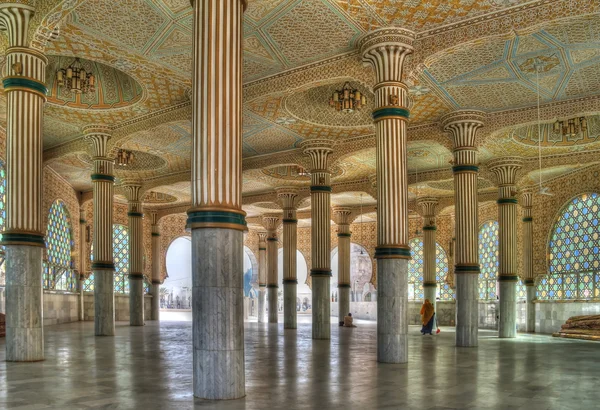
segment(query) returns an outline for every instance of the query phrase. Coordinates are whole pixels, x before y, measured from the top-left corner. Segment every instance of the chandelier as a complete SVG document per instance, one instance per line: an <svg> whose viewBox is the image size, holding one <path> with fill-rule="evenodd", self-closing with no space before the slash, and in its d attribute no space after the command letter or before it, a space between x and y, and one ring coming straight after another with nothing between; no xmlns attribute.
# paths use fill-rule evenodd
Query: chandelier
<svg viewBox="0 0 600 410"><path fill-rule="evenodd" d="M95 76L91 73L87 73L78 57L66 68L59 69L56 74L58 86L63 87L73 93L78 94L84 94L90 92L95 92Z"/></svg>
<svg viewBox="0 0 600 410"><path fill-rule="evenodd" d="M117 165L122 166L126 166L131 165L134 159L134 155L133 152L121 149L120 148L117 152L116 161L117 161Z"/></svg>
<svg viewBox="0 0 600 410"><path fill-rule="evenodd" d="M553 128L554 133L563 135L568 138L572 138L582 133L584 137L587 137L588 128L587 119L584 117L580 117L576 118L573 118L563 121L558 120L554 123Z"/></svg>
<svg viewBox="0 0 600 410"><path fill-rule="evenodd" d="M358 90L351 87L349 82L346 82L341 90L335 90L332 95L329 101L330 106L335 108L338 111L342 111L347 113L351 113L355 110L361 110L367 102L366 97Z"/></svg>

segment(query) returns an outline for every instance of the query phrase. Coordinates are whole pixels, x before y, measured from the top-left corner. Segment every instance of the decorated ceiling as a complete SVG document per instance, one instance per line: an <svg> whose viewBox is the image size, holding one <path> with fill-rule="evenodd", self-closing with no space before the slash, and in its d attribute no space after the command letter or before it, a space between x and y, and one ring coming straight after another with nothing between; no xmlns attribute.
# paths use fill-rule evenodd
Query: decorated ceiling
<svg viewBox="0 0 600 410"><path fill-rule="evenodd" d="M407 151L411 199L424 195L452 198L451 141L442 131L438 120L445 114L458 109L478 109L487 113L478 143L482 163L504 156L522 156L525 165L518 178L523 187L554 178L596 161L600 151L600 1L591 0L250 0L244 17L243 186L245 209L251 217L279 210L276 189L293 185L306 197L310 178L297 172L309 166L300 144L313 138L333 140L332 166L335 206L374 205L376 164L374 129L371 119L374 77L372 69L361 62L356 40L373 29L390 26L404 27L416 32L415 51L406 62L405 78L412 102ZM81 127L100 123L113 129L112 147L135 152L138 165L116 170L119 179L137 179L144 184L146 206L161 207L182 206L190 202L191 128L192 11L189 0L27 0L37 8L30 31L33 47L42 48L49 59L47 81L50 92L45 109L44 142L46 164L66 179L78 192L91 190L89 148L82 138ZM77 59L98 79L95 92L74 96L56 84L56 71ZM350 113L338 112L329 106L330 95L347 82L368 98L364 109ZM491 174L482 171L479 190L483 195L495 192ZM565 131L563 124L584 118L586 127ZM0 93L0 127L5 125L5 96ZM0 34L0 48L6 49L6 37ZM311 204L304 197L302 205L307 210Z"/></svg>

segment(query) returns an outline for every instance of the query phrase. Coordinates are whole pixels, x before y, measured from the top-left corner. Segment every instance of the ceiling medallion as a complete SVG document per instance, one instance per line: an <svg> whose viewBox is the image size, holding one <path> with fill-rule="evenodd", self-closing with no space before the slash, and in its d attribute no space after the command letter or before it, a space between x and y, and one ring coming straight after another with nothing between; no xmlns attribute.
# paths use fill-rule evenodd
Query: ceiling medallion
<svg viewBox="0 0 600 410"><path fill-rule="evenodd" d="M556 54L553 54L549 56L544 56L542 55L534 57L529 58L519 65L519 69L523 72L532 73L543 73L547 72L560 65L560 61Z"/></svg>
<svg viewBox="0 0 600 410"><path fill-rule="evenodd" d="M360 91L351 87L349 82L346 82L341 90L335 90L332 95L329 101L329 105L339 111L350 113L354 112L354 110L361 110L363 106L367 104L367 99Z"/></svg>
<svg viewBox="0 0 600 410"><path fill-rule="evenodd" d="M167 203L176 202L177 198L171 195L160 192L153 191L149 191L145 196L143 200L144 203L154 204Z"/></svg>
<svg viewBox="0 0 600 410"><path fill-rule="evenodd" d="M56 74L57 82L58 86L63 87L69 91L76 94L85 94L89 92L95 92L95 77L93 73L87 73L84 67L83 67L79 58L75 58L75 60L66 68L59 69Z"/></svg>

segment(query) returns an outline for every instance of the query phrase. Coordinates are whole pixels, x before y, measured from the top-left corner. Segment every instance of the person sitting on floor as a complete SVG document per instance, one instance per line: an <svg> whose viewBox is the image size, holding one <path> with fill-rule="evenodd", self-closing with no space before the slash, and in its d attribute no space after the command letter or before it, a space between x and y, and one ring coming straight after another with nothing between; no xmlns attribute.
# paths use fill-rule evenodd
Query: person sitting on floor
<svg viewBox="0 0 600 410"><path fill-rule="evenodd" d="M344 327L355 327L357 326L353 324L353 318L351 313L348 313L348 315L344 317Z"/></svg>

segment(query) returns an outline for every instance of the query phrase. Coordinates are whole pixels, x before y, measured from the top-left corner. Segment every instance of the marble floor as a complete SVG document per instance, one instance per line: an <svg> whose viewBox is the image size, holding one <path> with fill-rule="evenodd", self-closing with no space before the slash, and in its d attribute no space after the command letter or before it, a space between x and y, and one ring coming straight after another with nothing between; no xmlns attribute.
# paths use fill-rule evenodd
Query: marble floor
<svg viewBox="0 0 600 410"><path fill-rule="evenodd" d="M143 328L133 328L124 323L118 323L116 337L93 337L93 322L83 322L46 327L46 361L36 363L6 363L4 340L0 338L0 409L187 409L196 408L219 409L458 409L599 409L600 394L600 343L559 339L538 335L521 335L515 340L499 340L493 331L480 331L480 348L455 348L453 328L442 328L442 333L435 336L421 336L418 327L410 327L410 363L402 365L378 364L376 360L376 323L359 321L357 329L333 328L331 342L311 340L310 317L302 318L297 331L283 331L283 326L246 323L246 398L228 402L211 402L194 399L191 392L191 322L150 322Z"/></svg>

